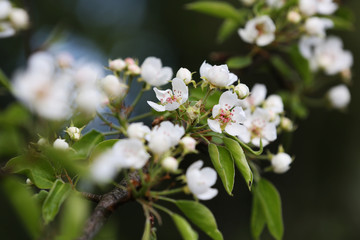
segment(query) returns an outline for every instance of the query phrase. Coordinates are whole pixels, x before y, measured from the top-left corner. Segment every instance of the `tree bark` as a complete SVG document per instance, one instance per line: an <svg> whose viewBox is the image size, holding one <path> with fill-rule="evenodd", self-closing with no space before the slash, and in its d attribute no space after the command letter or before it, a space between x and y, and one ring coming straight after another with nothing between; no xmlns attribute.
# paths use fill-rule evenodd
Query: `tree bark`
<svg viewBox="0 0 360 240"><path fill-rule="evenodd" d="M89 219L85 225L84 229L83 234L78 240L88 240L92 239L96 235L107 220L116 209L120 205L131 200L132 200L131 192L128 189L128 181L134 181L139 182L140 178L137 172L129 173L129 179L125 179L120 182L120 187L116 187L111 191L101 196L100 200L97 205Z"/></svg>

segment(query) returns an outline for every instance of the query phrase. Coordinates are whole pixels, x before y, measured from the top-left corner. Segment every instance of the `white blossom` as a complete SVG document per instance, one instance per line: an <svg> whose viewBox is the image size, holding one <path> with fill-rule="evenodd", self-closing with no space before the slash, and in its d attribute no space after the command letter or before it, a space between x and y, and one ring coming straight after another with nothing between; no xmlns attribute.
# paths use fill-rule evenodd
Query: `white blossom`
<svg viewBox="0 0 360 240"><path fill-rule="evenodd" d="M190 71L186 68L180 68L177 73L176 76L176 78L178 78L184 81L186 85L190 83L192 79L192 75Z"/></svg>
<svg viewBox="0 0 360 240"><path fill-rule="evenodd" d="M305 28L306 32L310 35L322 37L325 37L326 35L326 29L332 28L334 25L332 20L325 18L313 17L311 17L307 19L305 23Z"/></svg>
<svg viewBox="0 0 360 240"><path fill-rule="evenodd" d="M240 107L241 105L244 109L253 108L257 106L258 106L264 102L267 93L267 89L265 85L263 84L255 84L252 89L249 95L244 100L240 100Z"/></svg>
<svg viewBox="0 0 360 240"><path fill-rule="evenodd" d="M94 114L96 111L101 105L102 104L103 96L99 89L95 87L82 87L78 90L78 94L76 98L76 102L78 109L82 112L86 114Z"/></svg>
<svg viewBox="0 0 360 240"><path fill-rule="evenodd" d="M26 28L29 24L29 17L27 13L24 9L18 8L13 8L10 13L9 16L10 21L15 28L18 29L22 29Z"/></svg>
<svg viewBox="0 0 360 240"><path fill-rule="evenodd" d="M64 140L66 139L61 139L59 138L55 140L53 144L53 146L54 148L64 150L69 148L69 144Z"/></svg>
<svg viewBox="0 0 360 240"><path fill-rule="evenodd" d="M119 58L120 59L109 60L109 69L113 71L121 71L125 69L126 68L126 64L124 60Z"/></svg>
<svg viewBox="0 0 360 240"><path fill-rule="evenodd" d="M245 28L241 29L238 30L238 33L242 39L246 42L250 43L254 43L259 46L265 46L269 44L275 40L275 33L276 27L274 23L270 17L266 15L262 16L260 16L250 20L246 23Z"/></svg>
<svg viewBox="0 0 360 240"><path fill-rule="evenodd" d="M69 136L72 140L78 141L80 139L81 135L81 130L79 128L72 126L73 127L68 127L65 131Z"/></svg>
<svg viewBox="0 0 360 240"><path fill-rule="evenodd" d="M282 153L284 152L274 155L271 159L271 163L274 172L279 174L284 173L290 169L290 165L292 161L291 157L286 153Z"/></svg>
<svg viewBox="0 0 360 240"><path fill-rule="evenodd" d="M102 67L97 64L91 63L84 63L77 68L75 72L74 77L75 82L78 87L94 87L96 84L98 80L102 78Z"/></svg>
<svg viewBox="0 0 360 240"><path fill-rule="evenodd" d="M337 37L329 37L315 47L313 57L310 62L312 68L315 72L319 68L324 70L326 74L330 75L334 75L339 73L344 70L351 68L353 61L353 57L350 51L343 50L343 44L341 39Z"/></svg>
<svg viewBox="0 0 360 240"><path fill-rule="evenodd" d="M243 126L241 124L245 119L245 114L242 108L238 106L239 102L237 95L229 90L225 92L221 95L219 100L219 104L215 105L212 110L212 119L208 118L207 122L211 130L215 132L221 133L224 131L233 136L239 135L242 131Z"/></svg>
<svg viewBox="0 0 360 240"><path fill-rule="evenodd" d="M307 59L309 60L312 58L313 58L314 53L314 49L323 42L323 39L317 36L304 36L300 38L299 45L299 50L302 56Z"/></svg>
<svg viewBox="0 0 360 240"><path fill-rule="evenodd" d="M128 86L115 76L113 75L107 75L106 77L100 80L100 83L103 90L108 97L108 98L113 99L119 98L124 96L128 87Z"/></svg>
<svg viewBox="0 0 360 240"><path fill-rule="evenodd" d="M193 138L189 136L187 136L183 137L180 141L180 142L184 148L184 150L190 152L194 152L196 147L196 140Z"/></svg>
<svg viewBox="0 0 360 240"><path fill-rule="evenodd" d="M30 56L28 67L26 70L18 72L13 79L13 94L33 111L45 118L53 120L63 120L69 117L71 113L70 102L70 88L68 76L64 75L58 75L54 73L53 59L44 53L38 53Z"/></svg>
<svg viewBox="0 0 360 240"><path fill-rule="evenodd" d="M107 150L96 158L90 167L90 172L91 178L95 181L99 183L106 183L112 180L120 169L114 162L114 155L112 150Z"/></svg>
<svg viewBox="0 0 360 240"><path fill-rule="evenodd" d="M181 126L175 125L172 123L168 121L164 121L159 125L155 126L150 133L145 136L145 138L148 142L148 146L153 153L161 155L162 154L168 151L172 147L176 146L179 142L181 138L184 134L185 133L185 129Z"/></svg>
<svg viewBox="0 0 360 240"><path fill-rule="evenodd" d="M4 19L8 17L11 11L12 7L10 2L6 0L2 0L1 2L0 0L0 19Z"/></svg>
<svg viewBox="0 0 360 240"><path fill-rule="evenodd" d="M142 140L143 139L144 139L146 135L150 133L150 128L142 123L143 122L139 122L137 123L133 123L128 126L127 131L129 138L133 138Z"/></svg>
<svg viewBox="0 0 360 240"><path fill-rule="evenodd" d="M337 10L338 6L333 0L300 0L299 5L300 11L304 14L308 16L311 16L316 14L329 15L333 13Z"/></svg>
<svg viewBox="0 0 360 240"><path fill-rule="evenodd" d="M262 145L264 146L277 139L276 124L271 121L271 117L268 111L264 109L257 107L254 112L251 112L249 108L245 111L246 115L246 119L244 123L245 127L241 128L241 132L238 136L240 140L246 143L250 142L254 145L258 147L260 146L260 138L262 141Z"/></svg>
<svg viewBox="0 0 360 240"><path fill-rule="evenodd" d="M177 170L178 168L179 163L178 162L174 157L166 157L166 158L162 160L161 164L163 168L169 171L173 172Z"/></svg>
<svg viewBox="0 0 360 240"><path fill-rule="evenodd" d="M181 106L181 105L187 101L188 97L188 88L184 82L184 81L178 78L174 78L172 81L172 92L170 89L164 90L160 90L155 87L153 89L155 92L157 98L160 102L160 104L157 104L151 101L147 101L148 104L155 110L159 112L167 111L171 111L175 110Z"/></svg>
<svg viewBox="0 0 360 240"><path fill-rule="evenodd" d="M128 72L133 75L139 75L141 72L141 68L136 64L132 64L128 66Z"/></svg>
<svg viewBox="0 0 360 240"><path fill-rule="evenodd" d="M209 200L213 198L218 194L218 190L210 187L215 184L217 179L217 175L215 170L209 167L206 167L202 169L200 169L203 165L203 161L199 160L190 165L186 172L186 176L187 182L189 189L198 199L203 200Z"/></svg>
<svg viewBox="0 0 360 240"><path fill-rule="evenodd" d="M173 74L172 69L169 67L163 67L160 59L155 57L147 57L141 66L141 76L144 80L144 81L153 86L159 86L167 84L171 79Z"/></svg>
<svg viewBox="0 0 360 240"><path fill-rule="evenodd" d="M138 139L122 139L115 143L112 149L114 156L114 164L119 168L130 168L139 169L143 167L146 163L150 157L150 156L145 149L144 145L142 141Z"/></svg>
<svg viewBox="0 0 360 240"><path fill-rule="evenodd" d="M273 94L271 96L270 94L264 102L263 107L263 108L268 111L268 112L270 116L270 120L276 124L276 125L280 124L280 118L279 114L283 113L284 111L284 107L282 99L279 95Z"/></svg>
<svg viewBox="0 0 360 240"><path fill-rule="evenodd" d="M245 98L249 95L250 92L248 86L244 84L240 83L234 88L234 89L240 99L244 99Z"/></svg>
<svg viewBox="0 0 360 240"><path fill-rule="evenodd" d="M213 66L209 64L204 61L200 68L200 74L202 79L203 79L212 85L216 87L225 87L229 86L233 83L238 80L238 77L234 74L229 72L228 66L226 64L222 65L215 65Z"/></svg>
<svg viewBox="0 0 360 240"><path fill-rule="evenodd" d="M63 69L72 67L74 62L74 59L72 55L67 52L62 52L57 55L57 62L59 66L59 67L63 68Z"/></svg>
<svg viewBox="0 0 360 240"><path fill-rule="evenodd" d="M12 26L12 25L6 22L1 22L0 25L0 38L4 38L13 36L13 34L14 36L16 32L15 30Z"/></svg>
<svg viewBox="0 0 360 240"><path fill-rule="evenodd" d="M328 92L327 95L331 105L335 108L340 109L346 108L348 104L349 104L351 99L351 95L349 90L344 83L343 84L332 87Z"/></svg>

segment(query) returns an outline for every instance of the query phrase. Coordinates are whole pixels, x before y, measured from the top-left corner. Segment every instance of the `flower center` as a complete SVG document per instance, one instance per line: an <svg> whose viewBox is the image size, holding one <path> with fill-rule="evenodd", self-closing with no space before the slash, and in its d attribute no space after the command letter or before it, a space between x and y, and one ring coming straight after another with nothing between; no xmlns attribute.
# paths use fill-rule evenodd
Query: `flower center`
<svg viewBox="0 0 360 240"><path fill-rule="evenodd" d="M227 124L235 122L232 119L234 114L232 109L222 109L224 108L220 109L220 113L219 114L216 118L217 121L219 121L222 127L225 127Z"/></svg>
<svg viewBox="0 0 360 240"><path fill-rule="evenodd" d="M259 23L261 24L257 24L255 27L258 32L258 34L259 36L265 33L265 27L264 23Z"/></svg>
<svg viewBox="0 0 360 240"><path fill-rule="evenodd" d="M254 137L261 137L263 129L265 128L266 124L266 122L262 119L255 119L254 121L253 119L252 125L250 129L253 136Z"/></svg>

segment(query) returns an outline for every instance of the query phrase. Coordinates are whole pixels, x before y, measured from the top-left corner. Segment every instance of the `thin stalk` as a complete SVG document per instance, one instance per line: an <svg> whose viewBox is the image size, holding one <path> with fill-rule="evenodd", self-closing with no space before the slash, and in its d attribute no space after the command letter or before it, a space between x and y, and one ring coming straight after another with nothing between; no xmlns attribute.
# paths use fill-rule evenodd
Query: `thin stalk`
<svg viewBox="0 0 360 240"><path fill-rule="evenodd" d="M152 192L150 193L154 195L154 197L164 195L169 195L178 193L183 192L183 187L179 188L173 189L172 190L168 190L157 192Z"/></svg>
<svg viewBox="0 0 360 240"><path fill-rule="evenodd" d="M140 120L147 117L152 116L152 112L147 112L149 113L143 113L145 114L138 115L134 117L129 119L128 121L129 123L132 122Z"/></svg>
<svg viewBox="0 0 360 240"><path fill-rule="evenodd" d="M97 115L104 123L112 128L117 129L115 130L123 131L123 129L119 126L118 126L111 122L106 119L103 115L98 112L97 111Z"/></svg>

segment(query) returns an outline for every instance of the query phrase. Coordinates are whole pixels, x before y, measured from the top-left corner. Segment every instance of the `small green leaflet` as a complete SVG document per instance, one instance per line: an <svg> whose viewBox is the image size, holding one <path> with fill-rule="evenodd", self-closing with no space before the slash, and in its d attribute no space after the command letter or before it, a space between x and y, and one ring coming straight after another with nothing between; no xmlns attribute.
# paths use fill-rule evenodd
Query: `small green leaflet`
<svg viewBox="0 0 360 240"><path fill-rule="evenodd" d="M184 240L196 240L198 239L198 235L192 228L188 222L184 218L177 214L172 214L171 216L181 235Z"/></svg>
<svg viewBox="0 0 360 240"><path fill-rule="evenodd" d="M209 154L212 162L216 170L219 175L228 194L232 196L232 192L234 184L234 179L235 175L234 164L232 157L228 150L224 147L215 145L215 144L210 143L208 148L209 150Z"/></svg>
<svg viewBox="0 0 360 240"><path fill-rule="evenodd" d="M254 200L253 211L256 210L252 214L251 223L252 233L254 237L259 237L261 233L262 229L261 228L264 224L264 218L267 225L270 233L275 239L280 240L282 239L284 231L282 216L281 203L280 195L274 186L268 181L262 178L256 185L253 192L254 196Z"/></svg>
<svg viewBox="0 0 360 240"><path fill-rule="evenodd" d="M60 208L60 207L69 194L71 190L71 186L69 183L65 183L57 178L44 202L42 211L43 217L46 223L48 223L54 219L58 212Z"/></svg>
<svg viewBox="0 0 360 240"><path fill-rule="evenodd" d="M251 170L246 159L246 157L242 148L241 147L238 142L229 138L224 137L223 140L225 145L231 154L235 163L236 166L243 176L246 182L249 189L250 191L253 181L253 175Z"/></svg>
<svg viewBox="0 0 360 240"><path fill-rule="evenodd" d="M80 138L80 140L75 143L72 147L72 148L76 150L79 157L86 158L89 154L90 151L98 144L104 140L104 136L99 132L95 130L92 130L85 135Z"/></svg>
<svg viewBox="0 0 360 240"><path fill-rule="evenodd" d="M220 231L218 230L216 221L211 211L205 206L198 202L186 200L177 200L179 201L175 201L175 203L180 210L184 213L186 217L190 219L191 222L197 226L209 236L214 240L223 240L223 237Z"/></svg>
<svg viewBox="0 0 360 240"><path fill-rule="evenodd" d="M243 18L243 13L238 10L228 3L224 2L216 1L202 1L200 2L196 2L185 5L188 9L202 13L219 18L232 19L236 21L241 23Z"/></svg>
<svg viewBox="0 0 360 240"><path fill-rule="evenodd" d="M244 68L252 64L252 58L249 56L236 56L238 57L233 57L227 60L226 64L227 64L229 68L235 69L239 69Z"/></svg>

